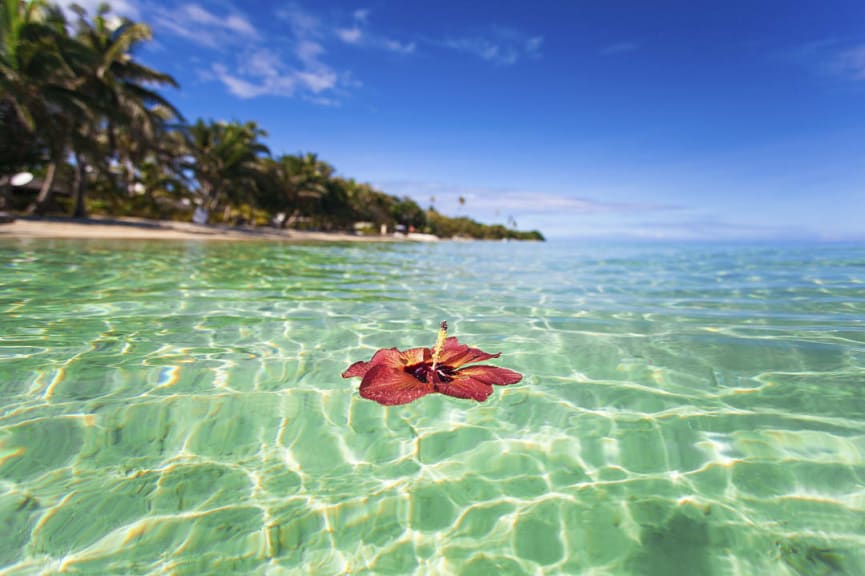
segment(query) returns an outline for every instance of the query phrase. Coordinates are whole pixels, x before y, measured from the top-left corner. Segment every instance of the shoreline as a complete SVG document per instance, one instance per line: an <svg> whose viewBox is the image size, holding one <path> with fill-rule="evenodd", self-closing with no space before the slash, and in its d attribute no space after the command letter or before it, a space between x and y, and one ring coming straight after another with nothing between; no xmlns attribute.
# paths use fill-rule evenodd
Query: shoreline
<svg viewBox="0 0 865 576"><path fill-rule="evenodd" d="M362 236L341 232L318 232L291 230L282 230L274 228L252 228L222 225L203 225L186 222L137 218L103 218L95 217L86 219L23 217L17 217L13 222L0 224L0 239L41 239L150 240L219 241L275 241L292 243L315 242L396 242L431 241L428 237L367 236Z"/></svg>

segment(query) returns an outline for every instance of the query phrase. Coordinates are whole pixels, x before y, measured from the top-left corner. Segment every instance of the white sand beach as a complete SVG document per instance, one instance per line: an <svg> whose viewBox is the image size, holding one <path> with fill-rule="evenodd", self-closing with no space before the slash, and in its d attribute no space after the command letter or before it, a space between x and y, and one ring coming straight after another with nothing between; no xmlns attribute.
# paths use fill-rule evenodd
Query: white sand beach
<svg viewBox="0 0 865 576"><path fill-rule="evenodd" d="M270 241L293 242L372 242L423 241L429 238L394 236L364 236L333 232L314 232L268 228L254 228L213 225L201 225L193 223L132 218L91 219L81 220L61 218L18 218L13 222L0 225L0 239L7 238L23 239L32 238L138 240L188 240L211 241Z"/></svg>

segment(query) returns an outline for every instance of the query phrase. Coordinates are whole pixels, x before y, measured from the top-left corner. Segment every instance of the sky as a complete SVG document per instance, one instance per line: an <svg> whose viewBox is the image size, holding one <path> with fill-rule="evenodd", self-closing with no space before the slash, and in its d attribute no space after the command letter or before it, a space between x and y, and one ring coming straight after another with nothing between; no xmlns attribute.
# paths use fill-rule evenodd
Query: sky
<svg viewBox="0 0 865 576"><path fill-rule="evenodd" d="M451 215L464 215L489 223L516 223L520 229L538 229L548 236L667 239L766 239L865 240L865 3L861 0L732 0L722 1L470 0L251 1L115 0L114 11L152 26L154 39L135 54L142 62L174 76L182 88L164 91L188 119L255 121L269 133L266 142L274 154L314 152L339 173ZM98 1L80 2L93 11Z"/></svg>

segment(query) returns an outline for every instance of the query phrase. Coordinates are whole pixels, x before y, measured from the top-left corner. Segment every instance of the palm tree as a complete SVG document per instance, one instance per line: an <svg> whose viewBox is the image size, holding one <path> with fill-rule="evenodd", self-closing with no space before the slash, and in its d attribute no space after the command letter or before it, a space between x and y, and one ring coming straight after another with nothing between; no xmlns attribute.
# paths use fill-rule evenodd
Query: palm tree
<svg viewBox="0 0 865 576"><path fill-rule="evenodd" d="M35 133L26 126L17 113L11 99L0 99L0 175L11 175L28 166L33 166L41 163L43 151Z"/></svg>
<svg viewBox="0 0 865 576"><path fill-rule="evenodd" d="M44 146L48 153L48 166L42 189L33 207L46 201L54 183L55 175L66 154L70 126L83 114L84 106L80 99L69 87L75 76L65 57L73 46L66 29L66 20L59 8L42 0L2 0L2 12L0 16L0 99L5 110L2 138L20 138L22 131L28 136L23 140L35 146ZM12 148L21 151L20 140L12 144Z"/></svg>
<svg viewBox="0 0 865 576"><path fill-rule="evenodd" d="M86 17L85 11L79 7L74 8L79 16L76 38L80 49L71 60L71 66L76 72L75 90L88 105L88 113L75 140L76 183L74 217L86 216L84 203L89 161L107 171L106 159L119 163L126 175L127 190L131 187L135 169L133 160L141 160L148 150L155 148L156 142L170 120L182 116L165 98L147 86L154 85L178 85L172 77L144 66L133 59L132 52L137 45L151 38L151 30L147 25L124 19L118 21L108 18L109 7L102 4L91 22Z"/></svg>
<svg viewBox="0 0 865 576"><path fill-rule="evenodd" d="M211 211L221 206L227 208L232 201L236 203L254 198L264 176L260 159L269 154L269 149L258 139L267 135L255 122L240 123L208 122L199 119L195 124L188 126L184 132L186 153L188 160L186 167L194 176L204 207Z"/></svg>
<svg viewBox="0 0 865 576"><path fill-rule="evenodd" d="M377 190L368 183L359 183L351 179L346 181L347 197L354 216L357 220L371 222L377 227L383 224L390 226L395 223L392 215L395 198Z"/></svg>
<svg viewBox="0 0 865 576"><path fill-rule="evenodd" d="M65 36L65 20L58 8L52 7L42 0L25 1L21 0L4 0L0 17L0 97L14 109L18 119L31 131L36 129L37 120L44 116L50 106L50 95L45 93L45 89L51 87L70 72L65 66L57 46L59 40Z"/></svg>
<svg viewBox="0 0 865 576"><path fill-rule="evenodd" d="M312 215L320 209L322 200L330 193L339 193L332 187L334 170L332 166L320 160L316 154L309 153L302 155L284 155L268 163L267 167L271 186L274 191L269 199L268 204L278 206L278 210L290 214L279 222L282 228L293 225L300 217Z"/></svg>
<svg viewBox="0 0 865 576"><path fill-rule="evenodd" d="M289 196L290 201L297 205L306 200L316 201L322 198L327 192L327 185L334 173L334 168L329 164L319 159L316 153L307 153L302 155L282 157L282 163L288 173L286 192Z"/></svg>

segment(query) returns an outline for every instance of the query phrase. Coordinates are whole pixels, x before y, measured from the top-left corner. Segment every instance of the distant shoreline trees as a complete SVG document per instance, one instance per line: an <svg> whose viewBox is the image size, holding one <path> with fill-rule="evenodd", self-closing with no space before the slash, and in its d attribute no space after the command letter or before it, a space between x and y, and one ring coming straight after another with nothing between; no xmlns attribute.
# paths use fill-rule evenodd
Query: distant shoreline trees
<svg viewBox="0 0 865 576"><path fill-rule="evenodd" d="M94 213L188 220L197 206L212 222L377 233L381 228L423 231L443 237L544 240L539 231L522 232L500 225L484 225L465 217L449 218L431 208L423 211L413 199L392 196L365 184L336 175L334 167L310 153L274 157L263 141L268 133L254 122L185 121L181 113L156 90L160 87L179 85L170 75L146 67L134 58L135 49L152 38L149 26L113 16L104 3L90 19L81 7L74 8L77 18L72 24L58 6L45 0L0 0L0 173L8 193L10 176L24 170L39 174L38 188L27 195L0 195L10 209L31 214L67 213L79 218Z"/></svg>

